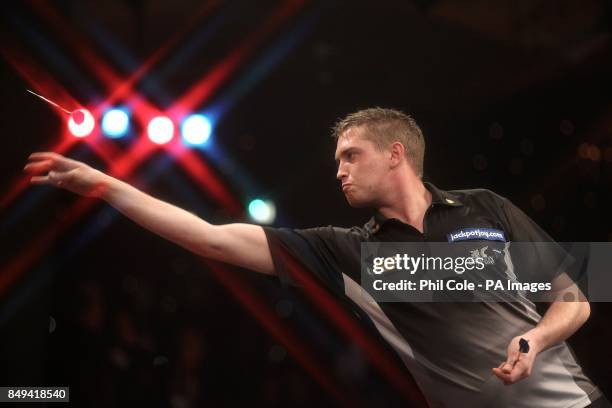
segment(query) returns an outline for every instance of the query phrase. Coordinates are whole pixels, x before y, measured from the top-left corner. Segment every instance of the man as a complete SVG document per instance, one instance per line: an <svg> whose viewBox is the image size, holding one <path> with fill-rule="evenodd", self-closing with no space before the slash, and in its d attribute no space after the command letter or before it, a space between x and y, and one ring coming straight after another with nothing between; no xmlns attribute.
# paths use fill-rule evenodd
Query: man
<svg viewBox="0 0 612 408"><path fill-rule="evenodd" d="M375 108L352 113L335 126L337 175L350 206L375 208L376 213L366 225L349 229L329 227L300 230L267 228L246 224L212 225L188 212L152 197L85 164L51 153L33 153L24 170L33 175L32 183L54 185L82 195L99 197L142 226L202 256L292 280L286 259L287 253L304 266L342 299L360 307L370 318L381 334L397 352L413 375L431 407L471 406L528 407L583 407L607 402L601 393L583 373L564 341L586 321L590 313L589 302L553 302L541 318L532 302L523 297L517 302L427 303L375 302L360 290L360 244L366 242L446 242L450 234L461 234L481 228L495 231L505 244L514 241L550 241L549 237L523 213L507 200L487 190L444 191L422 181L425 144L421 130L411 117L395 110ZM512 264L508 262L506 273L513 276Z"/></svg>

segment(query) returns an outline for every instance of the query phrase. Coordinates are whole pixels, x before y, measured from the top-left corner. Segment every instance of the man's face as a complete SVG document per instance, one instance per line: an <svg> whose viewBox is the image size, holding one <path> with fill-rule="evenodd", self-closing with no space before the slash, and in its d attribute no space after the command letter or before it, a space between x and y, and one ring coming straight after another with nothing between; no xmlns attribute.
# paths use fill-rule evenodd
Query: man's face
<svg viewBox="0 0 612 408"><path fill-rule="evenodd" d="M380 203L381 197L385 187L385 179L389 171L388 158L388 152L378 150L373 142L363 137L367 130L363 127L353 127L344 132L338 139L335 156L338 167L337 177L342 184L342 189L351 207L377 207Z"/></svg>

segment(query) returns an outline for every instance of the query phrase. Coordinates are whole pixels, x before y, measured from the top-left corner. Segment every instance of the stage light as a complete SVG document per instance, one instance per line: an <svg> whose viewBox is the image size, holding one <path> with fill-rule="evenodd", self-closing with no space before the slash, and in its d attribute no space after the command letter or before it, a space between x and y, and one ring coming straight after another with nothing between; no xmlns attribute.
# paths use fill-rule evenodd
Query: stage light
<svg viewBox="0 0 612 408"><path fill-rule="evenodd" d="M168 117L164 116L157 116L150 121L147 128L147 132L150 140L158 144L165 144L169 142L173 137L174 131L174 126L172 122Z"/></svg>
<svg viewBox="0 0 612 408"><path fill-rule="evenodd" d="M276 211L274 203L270 201L266 201L259 199L254 199L249 203L248 207L248 211L251 218L256 222L262 224L270 224L274 222L276 214Z"/></svg>
<svg viewBox="0 0 612 408"><path fill-rule="evenodd" d="M68 122L68 127L71 134L77 137L85 137L89 135L93 131L95 124L94 119L92 115L88 110L84 109L77 109L71 113Z"/></svg>
<svg viewBox="0 0 612 408"><path fill-rule="evenodd" d="M115 108L113 109L107 110L103 116L101 124L102 130L107 137L114 138L119 138L123 136L128 132L129 126L129 117L125 109Z"/></svg>
<svg viewBox="0 0 612 408"><path fill-rule="evenodd" d="M205 115L195 114L187 117L183 122L181 126L181 131L183 139L188 145L204 145L210 136L212 128L210 120Z"/></svg>

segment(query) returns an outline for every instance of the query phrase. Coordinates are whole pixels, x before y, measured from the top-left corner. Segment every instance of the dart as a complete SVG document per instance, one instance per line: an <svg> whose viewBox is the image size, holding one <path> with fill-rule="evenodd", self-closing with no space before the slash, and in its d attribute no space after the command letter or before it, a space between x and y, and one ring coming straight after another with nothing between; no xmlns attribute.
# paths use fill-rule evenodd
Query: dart
<svg viewBox="0 0 612 408"><path fill-rule="evenodd" d="M72 112L64 108L55 102L43 96L28 89L26 89L26 91L36 96L50 104L58 108L66 113L70 115Z"/></svg>
<svg viewBox="0 0 612 408"><path fill-rule="evenodd" d="M68 121L68 126L72 134L78 137L83 137L89 135L93 129L94 125L94 121L91 113L84 109L78 109L71 111L63 107L57 103L27 88L26 91L34 95L71 116Z"/></svg>
<svg viewBox="0 0 612 408"><path fill-rule="evenodd" d="M85 117L84 113L80 110L71 111L61 106L57 103L37 93L36 93L29 89L26 89L26 91L34 95L55 107L70 115L76 124L80 124L84 121Z"/></svg>
<svg viewBox="0 0 612 408"><path fill-rule="evenodd" d="M530 349L528 342L529 341L523 338L520 338L519 343L519 352L524 353L528 353Z"/></svg>

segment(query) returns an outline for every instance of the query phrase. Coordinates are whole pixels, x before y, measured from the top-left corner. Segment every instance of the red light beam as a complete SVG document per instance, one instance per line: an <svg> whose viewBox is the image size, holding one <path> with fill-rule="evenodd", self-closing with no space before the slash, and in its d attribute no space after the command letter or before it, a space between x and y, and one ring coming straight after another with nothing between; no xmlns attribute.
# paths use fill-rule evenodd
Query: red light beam
<svg viewBox="0 0 612 408"><path fill-rule="evenodd" d="M328 374L331 370L323 367L316 356L303 341L287 328L266 303L263 298L249 287L228 268L223 268L212 262L202 262L210 269L218 280L260 323L274 338L286 348L289 353L321 387L331 394L343 406L362 406L353 396L347 395L336 386L333 377Z"/></svg>
<svg viewBox="0 0 612 408"><path fill-rule="evenodd" d="M174 118L182 118L185 114L195 109L200 105L238 68L240 64L255 48L260 43L282 23L296 13L303 5L307 1L303 0L291 0L286 2L264 21L262 25L254 33L249 35L244 41L221 62L217 64L214 68L192 86L173 104L173 107L168 109L168 114Z"/></svg>

